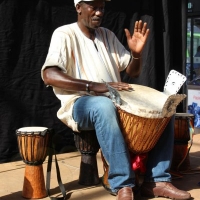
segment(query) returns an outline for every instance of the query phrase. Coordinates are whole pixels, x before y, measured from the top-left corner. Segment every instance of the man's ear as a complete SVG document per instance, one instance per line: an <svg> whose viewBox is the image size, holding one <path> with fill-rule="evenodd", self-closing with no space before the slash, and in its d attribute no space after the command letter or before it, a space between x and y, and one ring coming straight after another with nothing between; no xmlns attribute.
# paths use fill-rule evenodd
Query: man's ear
<svg viewBox="0 0 200 200"><path fill-rule="evenodd" d="M79 15L81 12L81 5L78 3L76 6L76 10Z"/></svg>

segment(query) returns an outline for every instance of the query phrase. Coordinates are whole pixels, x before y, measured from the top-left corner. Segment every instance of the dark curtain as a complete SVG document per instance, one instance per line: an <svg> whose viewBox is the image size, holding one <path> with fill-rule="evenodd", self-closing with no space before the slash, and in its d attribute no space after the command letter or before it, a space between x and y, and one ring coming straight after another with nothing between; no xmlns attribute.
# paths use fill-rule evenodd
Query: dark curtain
<svg viewBox="0 0 200 200"><path fill-rule="evenodd" d="M53 93L51 87L47 88L41 79L40 69L44 62L48 49L52 33L57 27L66 24L71 23L76 21L76 15L73 0L1 0L0 3L0 114L1 118L0 125L0 162L8 162L13 160L18 152L16 133L16 129L29 126L43 126L54 129L60 135L59 146L61 148L68 145L73 145L73 133L63 123L58 120L56 114L59 107L60 103ZM106 3L106 11L102 26L111 29L117 36L122 43L127 47L124 28L128 28L132 32L135 21L141 19L147 22L150 29L150 35L142 55L143 63L143 68L141 76L137 79L133 79L123 76L123 80L131 83L135 83L148 86L162 91L167 76L171 68L183 73L184 59L183 49L185 41L183 31L185 16L185 2L180 0L175 1L161 0L135 0L117 1L113 0ZM183 106L177 109L183 110Z"/></svg>

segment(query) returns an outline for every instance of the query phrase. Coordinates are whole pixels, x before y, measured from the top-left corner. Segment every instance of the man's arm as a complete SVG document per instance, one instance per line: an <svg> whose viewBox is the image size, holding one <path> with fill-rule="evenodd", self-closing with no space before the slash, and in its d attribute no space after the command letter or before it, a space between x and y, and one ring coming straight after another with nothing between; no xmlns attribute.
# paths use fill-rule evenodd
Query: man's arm
<svg viewBox="0 0 200 200"><path fill-rule="evenodd" d="M57 66L51 66L44 69L43 74L43 79L45 84L48 85L64 89L71 91L86 91L86 84L89 84L89 81L85 80L83 80L75 79L62 72Z"/></svg>
<svg viewBox="0 0 200 200"><path fill-rule="evenodd" d="M42 71L43 75L43 78L45 85L48 85L64 89L70 91L92 91L96 93L103 93L108 92L108 89L105 83L93 82L93 81L78 79L73 78L70 76L64 73L56 66L50 66L48 67ZM129 84L120 82L109 82L109 85L113 87L118 90L128 90L132 87Z"/></svg>
<svg viewBox="0 0 200 200"><path fill-rule="evenodd" d="M142 67L142 61L140 55L137 56L139 57L135 57L131 56L131 59L129 64L127 68L126 67L126 72L130 77L135 78L136 78L140 75Z"/></svg>

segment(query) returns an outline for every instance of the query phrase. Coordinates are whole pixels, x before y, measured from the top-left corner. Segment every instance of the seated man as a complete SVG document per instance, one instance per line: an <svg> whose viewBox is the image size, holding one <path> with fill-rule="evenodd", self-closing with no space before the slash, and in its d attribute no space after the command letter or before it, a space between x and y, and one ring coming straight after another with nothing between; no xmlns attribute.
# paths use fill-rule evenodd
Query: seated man
<svg viewBox="0 0 200 200"><path fill-rule="evenodd" d="M133 190L135 183L135 176L130 164L130 155L120 129L116 108L111 99L106 96L108 91L106 82L117 90L127 90L131 87L129 84L121 82L120 76L120 72L125 70L130 77L137 77L141 71L141 53L148 37L149 31L147 24L140 21L136 21L132 37L129 31L125 29L128 45L131 53L130 54L118 40L114 33L107 29L100 26L104 12L105 0L90 0L84 1L78 0L74 0L75 5L78 17L78 22L60 27L54 31L46 60L42 68L42 77L46 85L52 86L55 94L60 100L62 105L57 114L60 120L75 131L90 130L95 129L98 141L104 156L109 164L109 174L108 179L112 193L117 193L117 200L134 200L134 195ZM163 196L178 199L190 199L190 194L184 191L179 190L170 183L171 179L169 171L173 148L173 129L170 125L164 133L156 146L149 155L147 166L147 171L145 181L142 186L142 196Z"/></svg>

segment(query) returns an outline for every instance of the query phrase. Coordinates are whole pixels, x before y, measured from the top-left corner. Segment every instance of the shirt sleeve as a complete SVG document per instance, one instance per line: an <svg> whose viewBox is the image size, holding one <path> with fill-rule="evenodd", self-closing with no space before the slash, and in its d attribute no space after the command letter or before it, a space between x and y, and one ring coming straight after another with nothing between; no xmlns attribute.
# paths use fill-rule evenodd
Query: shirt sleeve
<svg viewBox="0 0 200 200"><path fill-rule="evenodd" d="M115 50L117 53L117 57L119 64L120 68L119 66L119 71L123 71L128 65L130 61L131 56L130 53L118 39L115 35L114 40L114 46Z"/></svg>
<svg viewBox="0 0 200 200"><path fill-rule="evenodd" d="M113 32L108 29L104 28L105 32L105 36L104 37L106 41L106 44L109 50L112 54L113 59L114 59L119 71L123 71L128 65L130 60L130 53L119 40Z"/></svg>
<svg viewBox="0 0 200 200"><path fill-rule="evenodd" d="M55 30L52 36L48 52L46 59L42 67L42 71L46 68L52 66L56 66L60 68L63 72L67 73L67 63L68 65L70 64L69 62L71 62L69 58L71 50L70 39L69 35L59 30ZM68 61L68 64L67 62Z"/></svg>

